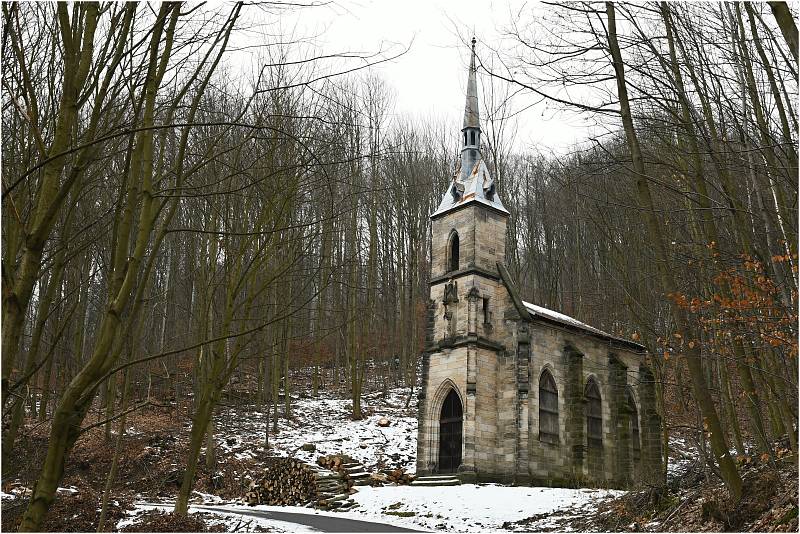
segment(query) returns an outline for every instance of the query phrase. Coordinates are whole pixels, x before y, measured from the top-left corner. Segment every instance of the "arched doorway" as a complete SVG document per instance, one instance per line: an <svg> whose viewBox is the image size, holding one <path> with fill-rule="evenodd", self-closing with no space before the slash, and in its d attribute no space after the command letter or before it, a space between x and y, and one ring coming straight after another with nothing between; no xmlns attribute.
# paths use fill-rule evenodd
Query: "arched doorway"
<svg viewBox="0 0 800 534"><path fill-rule="evenodd" d="M444 401L440 416L439 441L439 455L438 470L442 473L455 472L461 464L462 456L462 435L463 411L460 399L455 390L451 389Z"/></svg>

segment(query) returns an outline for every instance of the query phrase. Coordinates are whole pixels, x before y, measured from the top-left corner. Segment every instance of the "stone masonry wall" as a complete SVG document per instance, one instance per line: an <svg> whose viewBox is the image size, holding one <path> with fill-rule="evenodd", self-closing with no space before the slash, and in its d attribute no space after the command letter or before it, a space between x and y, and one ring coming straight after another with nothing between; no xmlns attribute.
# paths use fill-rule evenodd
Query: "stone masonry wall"
<svg viewBox="0 0 800 534"><path fill-rule="evenodd" d="M432 221L432 255L431 278L435 279L448 273L447 257L449 240L453 230L459 234L460 251L459 269L476 268L493 273L497 273L496 262L505 260L505 237L507 222L507 216L496 213L491 209L479 204L471 204Z"/></svg>
<svg viewBox="0 0 800 534"><path fill-rule="evenodd" d="M457 391L463 406L462 464L457 473L463 479L566 486L625 487L661 476L660 417L656 410L654 382L640 354L623 345L537 319L530 322L521 316L500 276L496 263L504 261L506 217L474 203L432 220L432 276L420 399L417 470L422 475L437 471L439 420L442 401L451 388ZM546 443L539 439L539 379L546 368L552 374L558 391L559 443ZM587 448L585 385L593 377L600 389L602 412L602 446ZM624 392L629 391L635 401L641 439L641 460L634 462L629 410ZM453 231L459 232L459 268L450 272L447 263L449 239ZM456 299L444 305L445 288L450 283L457 285Z"/></svg>
<svg viewBox="0 0 800 534"><path fill-rule="evenodd" d="M653 383L640 381L641 354L610 346L608 342L543 324L533 324L531 336L531 371L532 381L529 398L529 440L530 456L529 467L531 479L538 483L553 485L591 485L611 487L623 487L629 485L634 474L631 462L632 452L625 400L625 388L631 385L639 414L642 439L642 453L644 462L646 448L652 452L646 459L657 473L661 449L656 450L655 440L642 428L649 416L651 434L658 434L661 423L655 410ZM538 379L546 368L552 373L558 389L559 423L560 433L558 445L539 441ZM603 427L602 449L592 451L587 448L584 387L591 376L599 385L602 403ZM644 406L639 400L642 391L646 392Z"/></svg>
<svg viewBox="0 0 800 534"><path fill-rule="evenodd" d="M469 417L468 411L471 407L464 403L466 388L467 351L465 346L454 349L433 353L427 356L427 370L423 392L424 398L420 405L417 450L417 471L422 474L432 472L437 468L439 444L438 438L441 407L445 397L451 388L455 389L462 401L465 420ZM462 432L466 435L469 430L466 425Z"/></svg>

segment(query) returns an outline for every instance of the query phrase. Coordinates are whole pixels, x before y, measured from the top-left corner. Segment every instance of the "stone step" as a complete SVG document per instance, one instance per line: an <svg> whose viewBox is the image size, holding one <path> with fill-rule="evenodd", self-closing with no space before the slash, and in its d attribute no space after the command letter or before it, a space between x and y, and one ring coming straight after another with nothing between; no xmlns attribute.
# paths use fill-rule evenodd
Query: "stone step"
<svg viewBox="0 0 800 534"><path fill-rule="evenodd" d="M410 485L415 486L454 486L462 484L459 479L453 476L433 476L429 477L420 477L413 481L412 481Z"/></svg>
<svg viewBox="0 0 800 534"><path fill-rule="evenodd" d="M348 500L350 497L348 493L344 493L318 500L321 505L331 505L336 502Z"/></svg>
<svg viewBox="0 0 800 534"><path fill-rule="evenodd" d="M330 472L328 473L319 473L315 474L315 478L318 480L334 480L342 478L340 473L334 473Z"/></svg>
<svg viewBox="0 0 800 534"><path fill-rule="evenodd" d="M441 480L437 481L414 481L409 485L413 486L424 487L447 486L454 486L461 485L461 482L458 480L449 480L447 481Z"/></svg>

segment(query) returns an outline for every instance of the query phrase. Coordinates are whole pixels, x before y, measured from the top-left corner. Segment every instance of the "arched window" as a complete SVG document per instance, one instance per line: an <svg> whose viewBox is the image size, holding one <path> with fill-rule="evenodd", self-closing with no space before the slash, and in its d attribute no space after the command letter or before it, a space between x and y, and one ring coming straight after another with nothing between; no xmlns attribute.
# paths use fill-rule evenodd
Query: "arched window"
<svg viewBox="0 0 800 534"><path fill-rule="evenodd" d="M540 377L539 390L539 440L550 443L559 443L558 407L558 394L555 381L552 375L549 371L545 370Z"/></svg>
<svg viewBox="0 0 800 534"><path fill-rule="evenodd" d="M448 272L458 270L459 266L459 238L457 232L453 232L450 238L449 245L448 243L447 266Z"/></svg>
<svg viewBox="0 0 800 534"><path fill-rule="evenodd" d="M591 378L586 385L584 396L587 402L586 406L587 432L588 444L591 446L602 446L602 408L600 392L596 382Z"/></svg>
<svg viewBox="0 0 800 534"><path fill-rule="evenodd" d="M476 143L476 134L474 130L470 132L470 143L471 145L475 145Z"/></svg>
<svg viewBox="0 0 800 534"><path fill-rule="evenodd" d="M638 418L638 413L633 396L629 389L626 389L626 398L629 412L630 422L629 420L631 438L633 451L633 460L638 461L641 456L641 446L639 425Z"/></svg>

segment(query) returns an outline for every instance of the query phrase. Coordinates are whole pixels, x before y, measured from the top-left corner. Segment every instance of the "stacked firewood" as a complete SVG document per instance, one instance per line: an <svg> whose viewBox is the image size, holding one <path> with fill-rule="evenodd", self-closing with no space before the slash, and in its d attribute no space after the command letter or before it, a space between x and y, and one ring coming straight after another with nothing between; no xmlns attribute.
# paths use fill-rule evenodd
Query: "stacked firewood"
<svg viewBox="0 0 800 534"><path fill-rule="evenodd" d="M352 458L346 455L338 454L331 454L333 455L321 456L316 460L318 465L324 468L340 475L343 482L348 490L353 487L354 481L348 471L347 466L352 465L354 462Z"/></svg>
<svg viewBox="0 0 800 534"><path fill-rule="evenodd" d="M318 489L318 496L315 505L317 508L325 510L346 510L351 508L355 505L354 501L350 498L351 493L355 492L355 489L351 489L351 485L343 474L331 470L323 469L316 470L316 481Z"/></svg>
<svg viewBox="0 0 800 534"><path fill-rule="evenodd" d="M356 486L363 486L372 484L369 472L363 464L346 455L330 455L318 458L318 464L330 470L341 474L344 479L347 483L349 488Z"/></svg>
<svg viewBox="0 0 800 534"><path fill-rule="evenodd" d="M349 495L356 490L351 489L352 483L347 474L306 464L294 458L270 458L262 475L251 482L245 495L246 502L251 505L260 504L278 506L307 505L327 510L347 510L355 505Z"/></svg>
<svg viewBox="0 0 800 534"><path fill-rule="evenodd" d="M245 496L246 501L251 505L259 504L285 506L296 505L304 505L316 500L318 492L316 474L309 466L295 458L276 458L269 459L262 475L251 482Z"/></svg>
<svg viewBox="0 0 800 534"><path fill-rule="evenodd" d="M386 469L373 473L369 477L369 486L378 487L389 484L402 485L409 485L415 478L414 476L407 473L401 468L396 469Z"/></svg>
<svg viewBox="0 0 800 534"><path fill-rule="evenodd" d="M342 465L353 462L352 458L346 455L340 454L331 454L333 455L321 456L317 459L317 464L332 471L339 472L343 471Z"/></svg>
<svg viewBox="0 0 800 534"><path fill-rule="evenodd" d="M400 485L407 485L411 483L415 478L414 476L404 472L406 471L402 468L383 471L386 476L386 482L390 483L394 483Z"/></svg>

